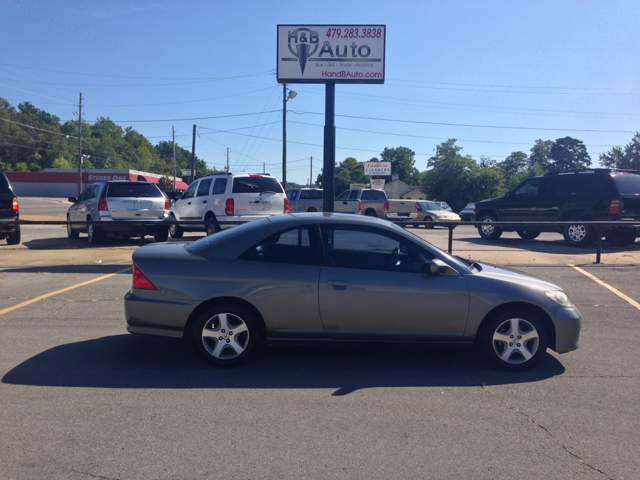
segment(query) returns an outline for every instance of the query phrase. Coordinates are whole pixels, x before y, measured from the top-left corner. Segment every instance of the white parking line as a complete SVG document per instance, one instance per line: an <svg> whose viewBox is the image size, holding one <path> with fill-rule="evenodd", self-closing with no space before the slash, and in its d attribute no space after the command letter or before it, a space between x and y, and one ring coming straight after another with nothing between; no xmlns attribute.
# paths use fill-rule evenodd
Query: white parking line
<svg viewBox="0 0 640 480"><path fill-rule="evenodd" d="M2 315L31 304L44 299L88 284L89 284L106 279L131 269L133 267L129 267L112 274L108 274L100 277L67 287L59 290L35 297L31 299L13 306L0 310L0 315Z"/></svg>
<svg viewBox="0 0 640 480"><path fill-rule="evenodd" d="M640 310L640 303L637 302L629 297L618 290L599 279L593 275L578 267L572 264L568 264L573 268L603 286L629 303L633 306Z"/></svg>

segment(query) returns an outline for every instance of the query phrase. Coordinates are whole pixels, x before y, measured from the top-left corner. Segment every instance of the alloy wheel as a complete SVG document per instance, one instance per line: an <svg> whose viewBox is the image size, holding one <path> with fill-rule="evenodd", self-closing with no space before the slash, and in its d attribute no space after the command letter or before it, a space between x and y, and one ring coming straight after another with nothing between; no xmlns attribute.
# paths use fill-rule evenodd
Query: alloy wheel
<svg viewBox="0 0 640 480"><path fill-rule="evenodd" d="M530 360L537 352L540 342L539 334L535 327L527 320L520 318L511 318L501 323L496 329L493 334L492 343L495 354L503 361L508 364L515 365L524 363Z"/></svg>
<svg viewBox="0 0 640 480"><path fill-rule="evenodd" d="M209 319L202 330L202 343L207 352L213 357L220 360L229 360L239 356L244 352L248 345L249 341L249 330L245 322L237 315L230 313L219 313Z"/></svg>

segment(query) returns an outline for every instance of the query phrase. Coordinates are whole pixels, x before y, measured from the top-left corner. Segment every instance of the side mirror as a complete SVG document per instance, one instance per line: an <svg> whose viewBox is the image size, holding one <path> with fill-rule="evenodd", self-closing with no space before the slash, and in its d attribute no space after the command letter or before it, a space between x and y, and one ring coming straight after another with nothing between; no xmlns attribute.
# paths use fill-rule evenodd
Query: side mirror
<svg viewBox="0 0 640 480"><path fill-rule="evenodd" d="M505 198L506 196L508 198L512 196L510 189L509 191L508 189L505 193Z"/></svg>
<svg viewBox="0 0 640 480"><path fill-rule="evenodd" d="M75 197L68 197L68 201L72 203L76 203L78 199Z"/></svg>
<svg viewBox="0 0 640 480"><path fill-rule="evenodd" d="M457 274L457 272L443 261L439 259L433 259L430 264L430 273L433 275L438 275Z"/></svg>

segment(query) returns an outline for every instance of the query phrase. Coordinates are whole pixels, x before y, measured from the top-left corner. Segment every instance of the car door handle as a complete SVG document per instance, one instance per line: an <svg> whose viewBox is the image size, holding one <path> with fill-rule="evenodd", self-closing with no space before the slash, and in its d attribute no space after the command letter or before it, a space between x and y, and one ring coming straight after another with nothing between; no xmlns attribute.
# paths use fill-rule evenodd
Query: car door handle
<svg viewBox="0 0 640 480"><path fill-rule="evenodd" d="M205 204L207 203L207 200L203 200L202 203Z"/></svg>
<svg viewBox="0 0 640 480"><path fill-rule="evenodd" d="M191 205L191 202L188 202L187 205Z"/></svg>
<svg viewBox="0 0 640 480"><path fill-rule="evenodd" d="M352 285L348 281L336 280L329 280L328 279L327 284L339 290L343 290Z"/></svg>

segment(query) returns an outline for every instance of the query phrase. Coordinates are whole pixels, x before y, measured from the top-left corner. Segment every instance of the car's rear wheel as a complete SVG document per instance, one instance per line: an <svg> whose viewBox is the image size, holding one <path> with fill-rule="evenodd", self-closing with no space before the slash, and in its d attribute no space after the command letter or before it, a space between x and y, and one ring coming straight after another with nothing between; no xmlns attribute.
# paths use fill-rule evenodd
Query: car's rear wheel
<svg viewBox="0 0 640 480"><path fill-rule="evenodd" d="M309 207L307 211L308 212L317 212L316 208L312 207Z"/></svg>
<svg viewBox="0 0 640 480"><path fill-rule="evenodd" d="M168 228L167 230L162 232L162 233L155 235L154 236L154 240L157 242L166 242L168 239L169 233Z"/></svg>
<svg viewBox="0 0 640 480"><path fill-rule="evenodd" d="M184 231L180 226L176 224L172 224L169 229L169 233L172 238L182 238L183 236ZM175 216L172 213L170 216L170 220L175 222L176 220Z"/></svg>
<svg viewBox="0 0 640 480"><path fill-rule="evenodd" d="M563 233L564 235L565 242L574 247L586 247L592 244L595 240L595 234L593 229L594 228L581 223L578 223L566 226Z"/></svg>
<svg viewBox="0 0 640 480"><path fill-rule="evenodd" d="M210 308L200 315L196 321L193 331L193 339L197 349L208 361L217 366L226 367L237 365L247 358L260 340L260 332L257 321L248 310L238 305L230 304L221 304Z"/></svg>
<svg viewBox="0 0 640 480"><path fill-rule="evenodd" d="M502 229L498 226L492 224L497 220L492 214L486 214L480 217L479 221L485 223L478 227L478 232L480 236L484 239L489 240L494 240L499 238L502 234Z"/></svg>
<svg viewBox="0 0 640 480"><path fill-rule="evenodd" d="M636 239L636 235L634 231L625 230L617 229L606 233L605 238L610 245L618 247L622 247L627 246L633 243Z"/></svg>
<svg viewBox="0 0 640 480"><path fill-rule="evenodd" d="M522 239L527 240L531 240L537 238L540 234L542 232L535 230L531 230L527 231L519 230L521 231L517 231L517 233Z"/></svg>
<svg viewBox="0 0 640 480"><path fill-rule="evenodd" d="M427 229L434 229L433 220L430 216L425 216L423 220L425 222L424 227Z"/></svg>
<svg viewBox="0 0 640 480"><path fill-rule="evenodd" d="M375 210L373 209L367 209L365 212L365 214L366 216L377 217L377 214Z"/></svg>
<svg viewBox="0 0 640 480"><path fill-rule="evenodd" d="M92 224L87 224L87 235L89 244L93 245L97 245L102 241L103 235L101 230L99 227ZM87 221L91 221L92 219L88 217Z"/></svg>
<svg viewBox="0 0 640 480"><path fill-rule="evenodd" d="M219 224L216 220L216 217L212 214L208 214L205 218L206 226L206 230L207 236L208 236L212 235L221 231L221 228Z"/></svg>
<svg viewBox="0 0 640 480"><path fill-rule="evenodd" d="M538 315L528 310L517 308L500 313L489 320L482 330L480 341L480 346L487 358L493 363L501 368L514 371L527 369L540 361L547 349L549 336L545 325Z"/></svg>
<svg viewBox="0 0 640 480"><path fill-rule="evenodd" d="M6 237L8 246L9 245L16 245L20 243L21 239L20 225L19 227L19 224L14 232L8 233Z"/></svg>
<svg viewBox="0 0 640 480"><path fill-rule="evenodd" d="M73 229L70 223L67 223L67 226L66 226L68 238L73 239L77 239L79 236L79 232ZM70 222L70 219L68 215L67 218L67 222Z"/></svg>

